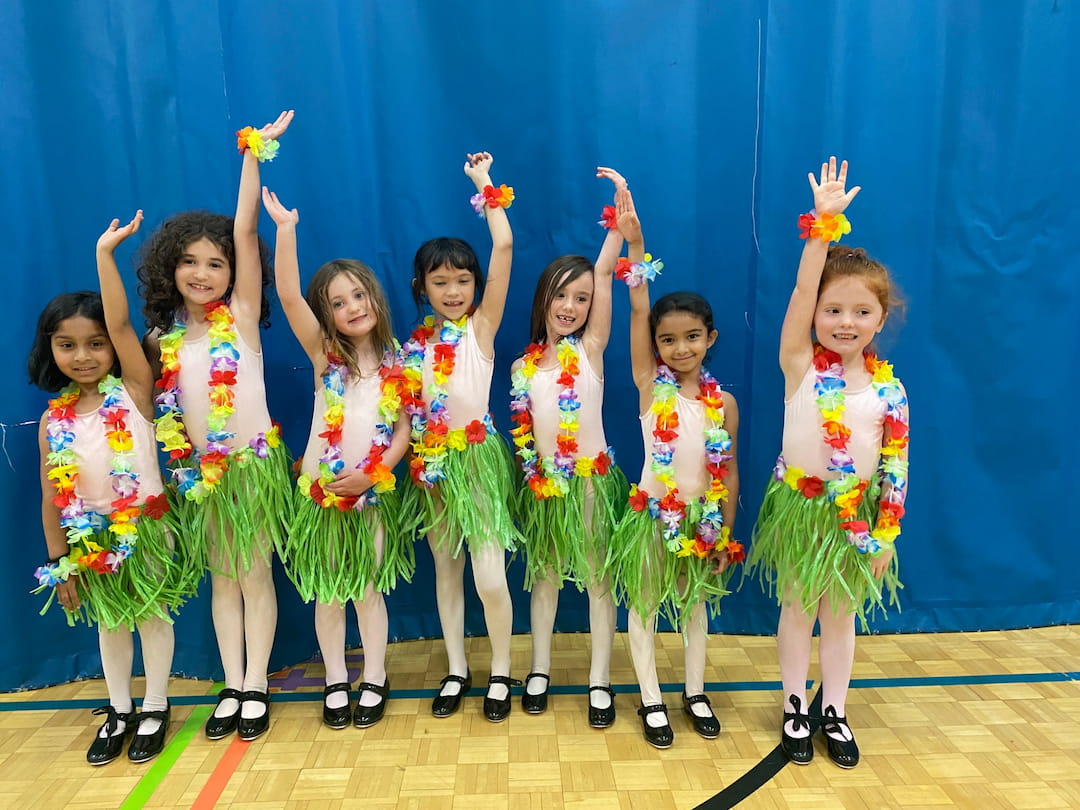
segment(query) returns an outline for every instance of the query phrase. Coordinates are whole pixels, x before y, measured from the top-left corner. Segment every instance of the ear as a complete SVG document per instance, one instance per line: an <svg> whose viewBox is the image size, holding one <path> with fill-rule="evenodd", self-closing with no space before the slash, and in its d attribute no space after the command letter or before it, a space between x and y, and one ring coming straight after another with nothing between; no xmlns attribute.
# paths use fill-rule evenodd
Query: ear
<svg viewBox="0 0 1080 810"><path fill-rule="evenodd" d="M708 336L707 348L711 348L714 344L718 336L718 330L713 329Z"/></svg>
<svg viewBox="0 0 1080 810"><path fill-rule="evenodd" d="M883 313L881 320L879 324L875 330L875 334L879 334L882 330L886 322L888 317L888 313Z"/></svg>

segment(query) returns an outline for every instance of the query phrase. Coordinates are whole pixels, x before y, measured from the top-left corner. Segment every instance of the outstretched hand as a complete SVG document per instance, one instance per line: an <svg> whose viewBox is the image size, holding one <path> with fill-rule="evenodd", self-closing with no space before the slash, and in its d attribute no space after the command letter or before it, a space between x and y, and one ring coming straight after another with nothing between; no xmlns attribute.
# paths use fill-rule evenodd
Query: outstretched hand
<svg viewBox="0 0 1080 810"><path fill-rule="evenodd" d="M631 193L628 188L618 186L615 194L616 220L618 229L626 241L632 245L643 241L641 224L638 218Z"/></svg>
<svg viewBox="0 0 1080 810"><path fill-rule="evenodd" d="M607 167L597 167L596 177L601 178L606 178L610 180L614 183L616 191L627 190L628 186L627 182L623 176L615 170Z"/></svg>
<svg viewBox="0 0 1080 810"><path fill-rule="evenodd" d="M287 209L279 200L275 193L271 192L266 186L262 186L262 198L265 209L275 223L279 226L291 224L294 225L299 222L299 215L297 209Z"/></svg>
<svg viewBox="0 0 1080 810"><path fill-rule="evenodd" d="M857 186L845 191L846 178L848 166L847 160L842 161L837 172L837 164L835 156L831 156L827 163L822 163L820 173L820 181L816 179L813 173L808 173L808 179L814 194L814 208L819 215L826 213L834 215L843 212L862 188Z"/></svg>
<svg viewBox="0 0 1080 810"><path fill-rule="evenodd" d="M477 153L471 153L466 155L468 161L463 165L464 173L478 185L487 184L490 178L490 170L493 163L493 158L491 154L487 152L482 151Z"/></svg>
<svg viewBox="0 0 1080 810"><path fill-rule="evenodd" d="M260 130L261 135L268 140L276 140L281 137L288 128L294 116L294 110L289 110L282 112L274 122L264 125Z"/></svg>
<svg viewBox="0 0 1080 810"><path fill-rule="evenodd" d="M140 208L129 223L120 228L119 218L114 218L106 230L99 238L96 249L111 253L115 251L116 247L130 236L137 232L143 219L143 212Z"/></svg>

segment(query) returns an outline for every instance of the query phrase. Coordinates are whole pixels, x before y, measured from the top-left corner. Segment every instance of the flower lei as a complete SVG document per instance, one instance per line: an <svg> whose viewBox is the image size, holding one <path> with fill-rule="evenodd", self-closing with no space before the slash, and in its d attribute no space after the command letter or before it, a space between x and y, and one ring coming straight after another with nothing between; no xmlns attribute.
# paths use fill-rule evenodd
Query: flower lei
<svg viewBox="0 0 1080 810"><path fill-rule="evenodd" d="M446 477L445 464L448 449L464 450L467 444L481 444L488 434L495 432L490 415L472 421L464 428L450 429L446 385L454 370L457 347L467 328L467 315L455 321L444 320L439 330L439 338L433 348L433 383L429 389L431 400L429 405L423 399L423 365L427 345L435 333L435 318L427 316L402 347L403 405L410 419L412 457L410 461L410 473L416 484L429 488Z"/></svg>
<svg viewBox="0 0 1080 810"><path fill-rule="evenodd" d="M79 387L73 383L64 388L59 396L49 401L45 435L50 449L45 462L50 468L47 474L57 493L52 500L61 511L60 524L66 533L71 550L68 554L37 569L34 575L42 586L54 586L84 568L101 573L115 573L136 548L139 517L145 513L150 518L160 518L169 508L165 495L152 496L142 505L138 504L138 474L133 471L134 439L126 424L129 411L124 405L121 380L108 374L98 385L104 399L98 411L103 420L107 442L113 454L109 476L114 496L108 517L87 508L76 492L78 468L73 447L74 439L75 407L80 397ZM90 538L106 528L117 542L107 549Z"/></svg>
<svg viewBox="0 0 1080 810"><path fill-rule="evenodd" d="M183 411L179 403L181 392L179 378L181 367L179 355L187 329L183 314L178 317L172 330L160 337L162 377L156 384L163 391L155 398L160 413L155 421L157 439L170 457L172 475L180 493L190 500L198 502L216 489L228 468L230 453L243 465L254 455L264 459L280 442L280 432L276 425L270 430L251 439L248 448L234 452L227 442L235 436L235 432L228 430L228 422L235 410L233 387L236 383L239 355L235 321L226 301L216 301L204 305L208 327L210 363L208 384L210 407L207 420L206 449L198 454L198 466L184 462L196 454L183 424Z"/></svg>
<svg viewBox="0 0 1080 810"><path fill-rule="evenodd" d="M378 494L394 489L396 481L394 474L383 461L383 455L391 443L394 425L397 421L401 406L399 391L402 379L400 369L392 363L392 355L388 355L380 366L380 395L378 405L379 417L368 455L356 466L372 480L372 487L358 496L340 496L326 490L325 485L333 481L345 466L340 446L345 409L344 394L348 370L342 359L332 354L327 354L328 366L322 378L326 407L324 418L326 430L318 435L326 439L327 448L319 460L319 474L316 481L306 474L300 476L298 483L301 492L324 508L334 507L343 512L352 509L359 511L369 504L378 504Z"/></svg>
<svg viewBox="0 0 1080 810"><path fill-rule="evenodd" d="M815 210L800 215L798 221L801 239L816 238L827 243L840 241L842 236L851 232L851 224L844 214L840 213L835 215L827 213L818 215Z"/></svg>
<svg viewBox="0 0 1080 810"><path fill-rule="evenodd" d="M260 163L273 161L280 147L279 143L276 139L266 140L260 131L251 126L247 126L236 132L238 152L242 154L246 150L250 150Z"/></svg>
<svg viewBox="0 0 1080 810"><path fill-rule="evenodd" d="M578 451L577 434L579 430L578 413L581 403L575 389L576 378L579 373L579 339L571 335L558 341L556 353L561 368L557 382L562 388L558 400L560 415L559 434L556 438L557 447L553 457L540 457L535 448L530 392L532 381L546 348L546 344L532 344L527 348L520 367L512 375L511 403L512 419L518 426L510 431L520 460L526 483L538 499L565 496L569 490L569 483L572 476L590 477L594 474L605 475L613 462L611 450L601 451L595 458L574 457Z"/></svg>
<svg viewBox="0 0 1080 810"><path fill-rule="evenodd" d="M651 254L646 253L642 262L631 263L627 257L619 257L614 270L614 274L616 278L626 283L629 288L636 288L646 282L650 282L660 275L664 265L661 260L653 260Z"/></svg>
<svg viewBox="0 0 1080 810"><path fill-rule="evenodd" d="M497 188L489 184L480 191L470 197L470 203L479 217L484 218L486 208L509 208L515 198L513 188L503 184Z"/></svg>
<svg viewBox="0 0 1080 810"><path fill-rule="evenodd" d="M658 481L665 486L665 495L657 500L636 485L631 488L630 505L637 512L648 510L651 516L661 521L663 538L667 549L680 557L692 555L701 558L708 557L712 551L727 551L731 563L741 562L745 557L742 544L732 539L730 527L724 525L720 504L728 498L729 492L723 481L728 472L726 462L730 459L731 437L724 427L723 400L719 384L705 368L701 370L697 397L705 406L706 427L704 431L706 467L711 479L709 487L701 497L702 515L695 528L694 537L688 537L681 527L686 516L686 503L679 498L673 460L679 422L676 399L680 385L673 371L663 363L658 364L650 410L656 417L651 455L651 469Z"/></svg>
<svg viewBox="0 0 1080 810"><path fill-rule="evenodd" d="M809 499L824 493L836 504L841 527L846 533L846 539L861 552L876 556L892 546L900 532L900 519L904 516L908 465L905 455L909 440L908 420L903 408L907 400L890 364L869 351L864 352L865 369L872 374L872 385L886 409L883 425L884 440L880 453L877 474L880 482L891 484L879 501L879 513L873 532L867 522L855 518L870 481L858 479L847 445L852 431L842 422L846 408L844 370L840 355L815 342L813 363L816 371L815 389L817 403L823 419L823 440L832 450L827 470L839 473L839 478L824 481L816 476L809 476L800 468L786 465L782 457L778 461L774 476Z"/></svg>

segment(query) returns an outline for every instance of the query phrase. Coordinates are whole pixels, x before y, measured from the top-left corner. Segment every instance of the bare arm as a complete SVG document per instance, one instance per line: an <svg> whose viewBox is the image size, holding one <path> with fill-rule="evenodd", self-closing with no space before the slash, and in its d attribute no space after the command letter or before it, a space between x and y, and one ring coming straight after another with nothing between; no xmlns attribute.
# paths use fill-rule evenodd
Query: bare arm
<svg viewBox="0 0 1080 810"><path fill-rule="evenodd" d="M494 350L494 337L501 323L509 288L513 246L513 235L506 212L502 207L486 208L484 210L492 241L492 248L483 298L473 317L473 330L478 346L484 354L490 356ZM492 185L489 172L493 162L492 156L487 151L469 155L463 171L474 181L477 191L482 191L485 186Z"/></svg>
<svg viewBox="0 0 1080 810"><path fill-rule="evenodd" d="M583 336L583 341L591 363L598 372L602 369L603 353L610 339L612 304L612 282L614 266L622 247L623 236L616 227L608 231L594 266L594 288L587 326ZM612 169L598 167L596 176L611 179L615 185L616 203L620 194L626 191L627 184L624 178Z"/></svg>
<svg viewBox="0 0 1080 810"><path fill-rule="evenodd" d="M649 321L650 306L648 282L644 281L640 285L628 288L631 308L630 323L630 342L632 374L639 393L639 413L644 413L652 402L652 388L657 370L653 343ZM631 263L643 261L645 253L644 240L630 191L626 190L617 200L617 213L619 230L628 242L628 258Z"/></svg>
<svg viewBox="0 0 1080 810"><path fill-rule="evenodd" d="M120 227L118 218L113 220L97 242L96 257L99 284L108 334L121 367L121 373L125 386L144 417L152 420L154 413L153 394L154 372L144 353L140 340L131 323L127 295L115 259L115 248L138 230L144 215L141 208L127 225Z"/></svg>
<svg viewBox="0 0 1080 810"><path fill-rule="evenodd" d="M234 240L235 258L233 291L231 307L236 318L238 329L247 343L254 347L260 346L259 322L262 304L262 271L257 230L260 200L260 175L259 162L251 150L244 151L234 224ZM293 111L282 112L276 121L263 127L260 131L266 140L275 140L283 134L292 120Z"/></svg>
<svg viewBox="0 0 1080 810"><path fill-rule="evenodd" d="M305 298L301 289L297 252L296 227L300 218L296 209L287 209L273 193L263 186L262 193L263 204L277 226L275 258L275 281L277 294L292 330L318 374L325 366L325 342L321 326Z"/></svg>
<svg viewBox="0 0 1080 810"><path fill-rule="evenodd" d="M781 331L779 359L789 396L801 380L811 362L813 353L811 333L821 278L829 244L817 238L807 238L797 272L796 284L791 296ZM828 163L822 163L819 182L812 173L807 176L814 194L815 208L818 214L841 214L861 189L857 186L845 192L848 163L844 161L840 164L838 175L836 157L831 157Z"/></svg>
<svg viewBox="0 0 1080 810"><path fill-rule="evenodd" d="M737 454L738 442L739 413L737 403L733 395L724 390L722 395L724 407L724 428L730 436L731 444L729 452L731 457L727 463L727 475L724 482L728 490L728 498L720 504L724 525L734 529L740 489L740 484Z"/></svg>

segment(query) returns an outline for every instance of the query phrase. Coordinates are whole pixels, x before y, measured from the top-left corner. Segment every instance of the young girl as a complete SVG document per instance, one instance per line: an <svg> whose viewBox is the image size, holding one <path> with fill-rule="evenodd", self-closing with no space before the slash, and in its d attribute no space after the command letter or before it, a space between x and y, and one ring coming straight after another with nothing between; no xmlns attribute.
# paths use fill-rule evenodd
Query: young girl
<svg viewBox="0 0 1080 810"><path fill-rule="evenodd" d="M526 483L517 500L519 518L525 535L528 564L525 586L531 590L532 667L526 678L521 707L529 714L546 711L551 659L551 641L560 588L567 579L588 590L592 649L588 714L590 726L604 728L614 723L615 711L610 683L610 660L615 628L616 606L603 570L612 532L625 506L626 482L605 439L602 421L603 387L603 354L610 336L612 271L623 241L612 215L604 221L610 228L595 266L583 256L561 256L550 263L539 277L532 307L530 346L513 367L512 410L517 427L512 432ZM617 202L626 189L626 182L615 170L599 167L596 175L615 182Z"/></svg>
<svg viewBox="0 0 1080 810"><path fill-rule="evenodd" d="M435 562L437 603L450 669L431 707L435 717L447 717L456 712L472 681L464 646L463 548L467 545L492 649L491 674L483 712L492 723L504 720L510 711L510 664L512 608L505 572L505 553L520 537L507 511L511 487L511 461L505 444L496 433L488 408L494 353L494 339L503 314L509 283L513 239L505 209L513 201L513 190L504 185L496 189L490 182L491 154L470 154L463 170L478 189L471 202L486 219L493 242L486 287L475 252L463 240L443 237L424 242L414 258L413 294L418 306L428 301L435 316L426 318L401 350L407 387L406 411L411 415L412 457L409 468L424 505L425 529ZM476 293L482 293L480 304L474 308Z"/></svg>
<svg viewBox="0 0 1080 810"><path fill-rule="evenodd" d="M412 534L416 527L416 510L404 511L392 471L408 447L409 424L400 402L401 375L385 293L371 269L356 260L339 259L323 265L312 278L305 297L301 295L296 243L297 210L288 210L264 186L263 203L277 226L275 273L277 293L294 334L313 363L316 384L314 414L297 490L295 513L282 556L290 576L305 601L316 599L315 626L326 670L323 722L331 728L369 727L382 719L390 687L385 668L388 622L383 593L393 588L399 575L410 579L414 566ZM345 604L353 602L364 650L364 666L355 713L350 710L350 686L345 659Z"/></svg>
<svg viewBox="0 0 1080 810"><path fill-rule="evenodd" d="M235 731L247 741L262 735L269 723L267 668L276 626L277 606L270 562L273 545L280 542L291 508L288 454L267 412L259 328L267 320L268 304L262 289L269 281L268 253L256 234L259 207L259 161L272 157L293 116L291 110L260 130L246 128L238 133L244 155L235 219L204 212L185 212L164 223L145 246L138 272L146 300L144 312L153 332L147 337L148 351L161 360L162 373L157 436L170 460L187 533L205 544L204 557L211 570L213 620L227 686L219 694L217 707L205 725L207 737L219 740Z"/></svg>
<svg viewBox="0 0 1080 810"><path fill-rule="evenodd" d="M889 366L868 349L897 298L887 270L860 250L828 245L851 229L842 213L860 189L845 190L847 164L832 158L821 167L820 181L809 175L816 211L799 218L806 240L781 334L780 362L786 384L783 451L766 492L753 537L750 569L757 567L781 601L777 641L786 706L781 732L782 748L792 762L806 765L814 755L805 692L815 620L819 621L823 706L822 725L830 758L843 768L855 767L860 755L845 716L845 701L853 663L856 615L865 624L864 602L882 608L882 576L894 603L897 567L893 552L906 491L908 410L905 392Z"/></svg>
<svg viewBox="0 0 1080 810"><path fill-rule="evenodd" d="M97 263L102 296L91 292L67 293L54 298L41 314L28 365L31 380L47 392L61 390L42 417L40 433L43 526L50 559L35 572L42 589L51 586L71 625L80 617L99 626L99 646L110 704L93 712L107 716L86 754L88 763L100 766L120 756L127 733L136 729L127 754L132 762L145 762L162 751L169 721L168 683L175 641L169 610L178 608L184 598L180 566L174 558L167 499L164 495L153 433L153 374L129 319L126 296L113 256L116 247L140 227L142 210L122 229L115 218L97 242ZM147 686L141 713L135 716L131 693L134 627L140 635Z"/></svg>
<svg viewBox="0 0 1080 810"><path fill-rule="evenodd" d="M656 671L654 637L657 613L661 610L684 635L686 680L682 701L697 733L708 739L717 737L721 729L703 689L707 632L705 602L715 605L726 592L724 570L742 558L742 546L730 538L739 492L736 453L738 414L735 398L722 390L702 364L717 337L709 304L696 293L680 292L664 296L649 310L648 282L662 266L644 253L644 242L631 197L627 192L618 207L618 225L628 242L629 260L620 260L615 273L630 285L631 319L630 347L633 376L639 392L640 421L647 455L639 485L632 487L628 510L616 531L616 581L619 595L629 608L628 629L632 658L642 696L641 715L645 740L659 749L671 746L674 736L661 695Z"/></svg>

